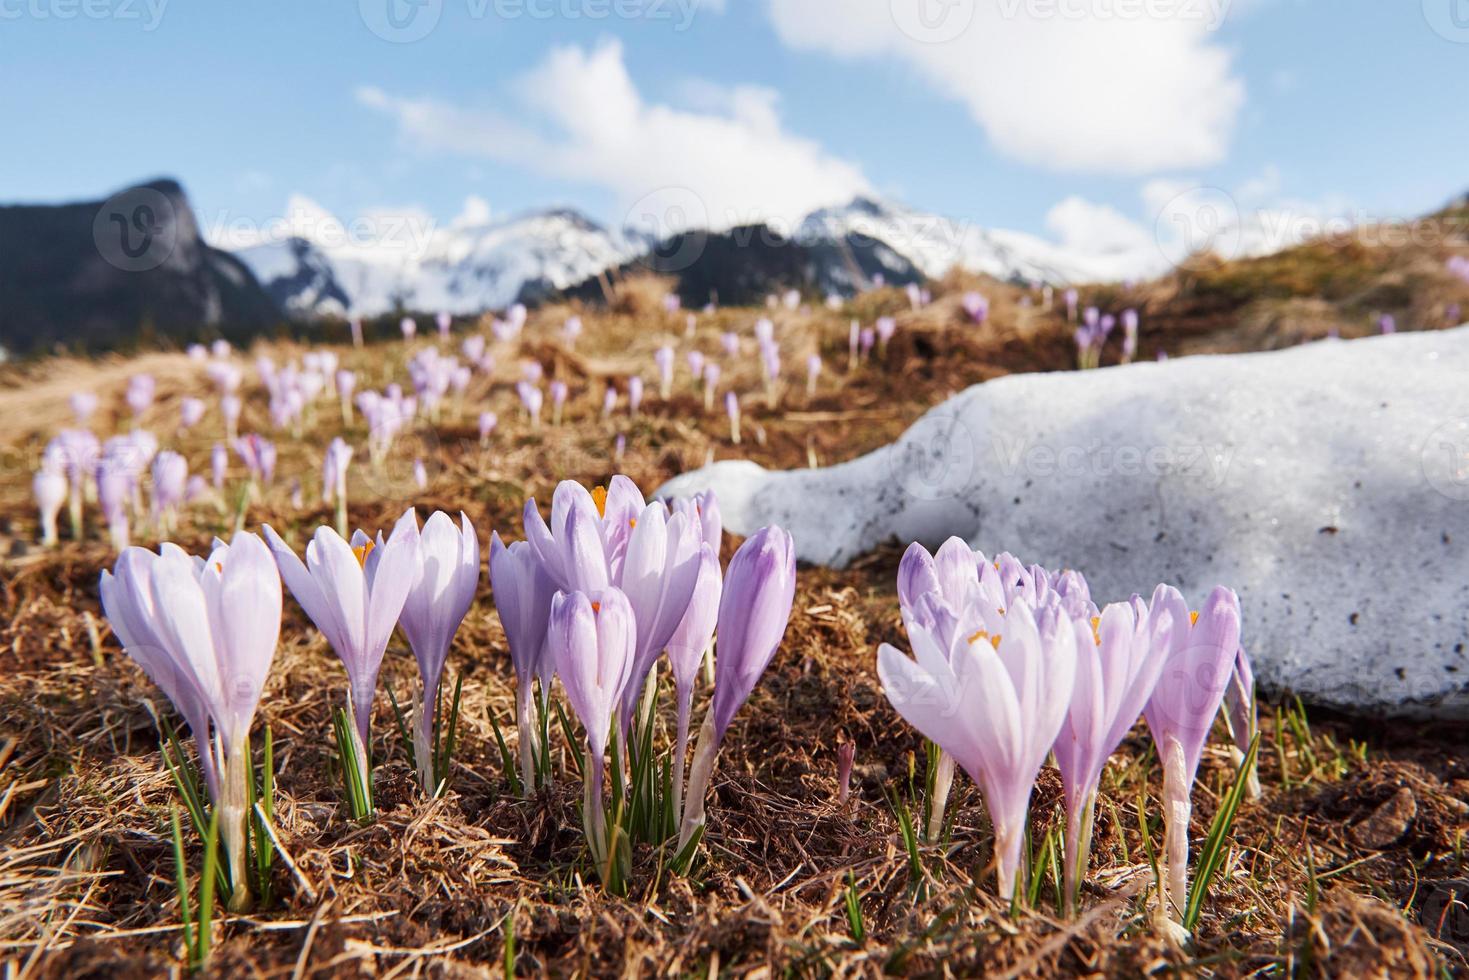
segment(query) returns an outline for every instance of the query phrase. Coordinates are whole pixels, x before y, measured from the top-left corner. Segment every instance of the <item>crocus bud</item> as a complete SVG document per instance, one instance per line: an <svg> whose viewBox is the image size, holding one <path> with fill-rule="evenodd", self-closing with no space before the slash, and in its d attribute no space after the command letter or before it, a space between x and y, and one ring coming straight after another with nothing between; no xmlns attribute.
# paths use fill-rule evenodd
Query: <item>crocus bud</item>
<svg viewBox="0 0 1469 980"><path fill-rule="evenodd" d="M695 350L690 350L686 356L686 362L689 368L690 374L696 387L699 383L704 369L706 359L702 352Z"/></svg>
<svg viewBox="0 0 1469 980"><path fill-rule="evenodd" d="M1390 314L1382 314L1379 319L1379 326L1381 334L1385 335L1394 334L1396 331L1396 324L1395 317Z"/></svg>
<svg viewBox="0 0 1469 980"><path fill-rule="evenodd" d="M220 402L221 414L226 424L226 439L231 442L235 441L238 424L242 409L242 400L234 394L226 394L221 397Z"/></svg>
<svg viewBox="0 0 1469 980"><path fill-rule="evenodd" d="M57 519L61 509L68 497L68 481L57 464L44 464L34 477L32 489L40 520L42 544L47 547L55 546L58 542Z"/></svg>
<svg viewBox="0 0 1469 980"><path fill-rule="evenodd" d="M186 397L180 401L180 427L185 430L190 429L202 419L206 410L206 404L200 398Z"/></svg>
<svg viewBox="0 0 1469 980"><path fill-rule="evenodd" d="M562 419L563 409L568 396L568 385L563 381L558 379L550 382L548 387L553 409L553 424L559 425Z"/></svg>
<svg viewBox="0 0 1469 980"><path fill-rule="evenodd" d="M839 745L837 749L837 760L838 804L840 808L846 809L850 795L850 785L855 756L855 742L846 742Z"/></svg>
<svg viewBox="0 0 1469 980"><path fill-rule="evenodd" d="M631 416L636 417L642 400L644 385L641 377L636 375L629 378L627 383L629 410Z"/></svg>
<svg viewBox="0 0 1469 980"><path fill-rule="evenodd" d="M130 410L135 416L140 415L150 407L155 397L156 385L154 378L150 375L144 374L138 374L130 378L125 397Z"/></svg>
<svg viewBox="0 0 1469 980"><path fill-rule="evenodd" d="M540 416L544 401L544 396L541 389L528 381L517 382L516 390L533 427L539 426Z"/></svg>
<svg viewBox="0 0 1469 980"><path fill-rule="evenodd" d="M421 689L412 731L415 758L424 792L431 795L437 791L432 758L432 738L441 677L452 641L473 602L479 575L479 540L467 516L461 512L458 527L449 515L439 511L428 517L420 534L416 520L403 526L408 538L417 540L413 582L398 620L419 666Z"/></svg>
<svg viewBox="0 0 1469 980"><path fill-rule="evenodd" d="M734 391L728 391L725 396L725 409L730 423L731 433L732 444L739 445L741 440L740 421L740 408L738 396Z"/></svg>
<svg viewBox="0 0 1469 980"><path fill-rule="evenodd" d="M95 393L88 391L74 392L69 398L69 406L76 420L79 425L86 425L95 412L98 405L98 398Z"/></svg>
<svg viewBox="0 0 1469 980"><path fill-rule="evenodd" d="M615 410L618 396L615 388L609 385L604 391L602 414L604 418L610 417Z"/></svg>
<svg viewBox="0 0 1469 980"><path fill-rule="evenodd" d="M682 852L704 821L704 798L718 750L736 712L747 699L781 644L789 621L795 590L795 555L791 536L780 527L771 526L758 530L736 552L725 575L717 619L714 694L699 739L689 781L688 796L681 825L678 852Z"/></svg>
<svg viewBox="0 0 1469 980"><path fill-rule="evenodd" d="M728 330L721 335L721 343L724 353L729 357L734 357L738 355L740 345L738 334Z"/></svg>
<svg viewBox="0 0 1469 980"><path fill-rule="evenodd" d="M578 316L572 316L567 319L563 325L562 331L568 347L574 347L577 340L581 334L583 329L582 319Z"/></svg>
<svg viewBox="0 0 1469 980"><path fill-rule="evenodd" d="M415 484L418 490L422 491L427 489L428 485L428 477L426 468L422 459L415 459L413 467L413 476Z"/></svg>
<svg viewBox="0 0 1469 980"><path fill-rule="evenodd" d="M710 361L704 365L703 378L703 387L705 411L713 411L714 398L717 391L722 371L718 363Z"/></svg>
<svg viewBox="0 0 1469 980"><path fill-rule="evenodd" d="M672 387L675 353L672 347L665 345L658 348L654 354L655 365L658 370L660 397L665 400L670 397Z"/></svg>
<svg viewBox="0 0 1469 980"><path fill-rule="evenodd" d="M439 336L442 341L447 341L449 337L452 324L452 317L448 312L442 311L436 315L436 324Z"/></svg>
<svg viewBox="0 0 1469 980"><path fill-rule="evenodd" d="M818 353L813 353L807 357L807 397L815 397L817 381L822 369L822 359Z"/></svg>
<svg viewBox="0 0 1469 980"><path fill-rule="evenodd" d="M479 439L481 447L486 447L498 421L496 413L489 411L481 412L478 419L478 427Z"/></svg>
<svg viewBox="0 0 1469 980"><path fill-rule="evenodd" d="M404 317L400 322L400 330L405 341L411 341L415 338L417 326L415 321L410 317Z"/></svg>
<svg viewBox="0 0 1469 980"><path fill-rule="evenodd" d="M228 452L223 444L216 443L211 450L211 461L212 485L216 490L222 489L228 468Z"/></svg>
<svg viewBox="0 0 1469 980"><path fill-rule="evenodd" d="M178 505L183 502L188 480L188 469L186 460L176 452L162 450L154 459L152 467L153 491L153 506L155 515L160 521L166 534L172 523L172 516Z"/></svg>
<svg viewBox="0 0 1469 980"><path fill-rule="evenodd" d="M621 463L626 451L626 435L623 433L618 433L614 441L613 457L614 462Z"/></svg>

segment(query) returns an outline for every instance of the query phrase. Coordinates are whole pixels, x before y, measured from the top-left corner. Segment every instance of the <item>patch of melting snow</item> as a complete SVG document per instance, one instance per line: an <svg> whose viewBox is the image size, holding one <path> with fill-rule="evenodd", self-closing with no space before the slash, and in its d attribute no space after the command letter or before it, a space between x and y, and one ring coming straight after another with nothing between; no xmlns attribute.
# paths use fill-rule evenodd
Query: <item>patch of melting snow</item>
<svg viewBox="0 0 1469 980"><path fill-rule="evenodd" d="M685 496L710 487L717 492L727 528L743 535L772 522L791 530L801 560L840 567L887 540L936 545L956 534L988 554L1009 550L1027 561L1084 571L1098 600L1120 600L1170 581L1197 602L1217 583L1239 591L1245 616L1245 640L1265 690L1294 692L1315 703L1376 714L1469 718L1469 397L1469 332L1466 328L1317 343L1279 352L1191 357L1093 371L1009 376L972 387L929 411L895 443L850 462L818 470L768 471L748 461L721 461L677 478L662 487L660 496Z"/></svg>

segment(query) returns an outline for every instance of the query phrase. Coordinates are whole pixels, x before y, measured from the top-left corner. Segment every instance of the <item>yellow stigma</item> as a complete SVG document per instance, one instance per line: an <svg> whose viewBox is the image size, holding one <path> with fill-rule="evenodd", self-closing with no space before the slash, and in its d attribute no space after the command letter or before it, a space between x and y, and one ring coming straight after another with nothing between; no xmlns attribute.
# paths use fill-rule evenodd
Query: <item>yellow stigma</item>
<svg viewBox="0 0 1469 980"><path fill-rule="evenodd" d="M971 645L982 639L988 639L994 648L998 650L1001 640L1001 635L997 634L990 634L985 629L980 629L970 636L967 641Z"/></svg>
<svg viewBox="0 0 1469 980"><path fill-rule="evenodd" d="M1199 617L1199 611L1191 611L1190 615L1191 621L1191 625L1196 625Z"/></svg>
<svg viewBox="0 0 1469 980"><path fill-rule="evenodd" d="M607 494L607 490L605 486L598 485L591 490L591 495L600 517L605 517Z"/></svg>
<svg viewBox="0 0 1469 980"><path fill-rule="evenodd" d="M355 547L352 550L360 565L364 567L368 556L375 546L374 542L368 538L361 546Z"/></svg>
<svg viewBox="0 0 1469 980"><path fill-rule="evenodd" d="M599 614L601 607L601 602L592 602L591 607L595 614Z"/></svg>
<svg viewBox="0 0 1469 980"><path fill-rule="evenodd" d="M1090 623L1095 641L1100 645L1100 636L1099 632L1100 616L1096 617L1092 617Z"/></svg>

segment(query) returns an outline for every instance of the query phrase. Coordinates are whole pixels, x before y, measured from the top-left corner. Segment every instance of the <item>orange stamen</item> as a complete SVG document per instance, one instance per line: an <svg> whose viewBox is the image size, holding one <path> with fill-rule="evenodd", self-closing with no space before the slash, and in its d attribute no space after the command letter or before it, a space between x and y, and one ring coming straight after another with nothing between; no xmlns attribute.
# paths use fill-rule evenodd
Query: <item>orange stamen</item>
<svg viewBox="0 0 1469 980"><path fill-rule="evenodd" d="M375 547L375 543L369 538L363 545L356 547L352 549L361 566L365 568L365 563L368 556Z"/></svg>
<svg viewBox="0 0 1469 980"><path fill-rule="evenodd" d="M591 494L600 516L605 517L607 494L607 490L605 486L598 485L592 489Z"/></svg>

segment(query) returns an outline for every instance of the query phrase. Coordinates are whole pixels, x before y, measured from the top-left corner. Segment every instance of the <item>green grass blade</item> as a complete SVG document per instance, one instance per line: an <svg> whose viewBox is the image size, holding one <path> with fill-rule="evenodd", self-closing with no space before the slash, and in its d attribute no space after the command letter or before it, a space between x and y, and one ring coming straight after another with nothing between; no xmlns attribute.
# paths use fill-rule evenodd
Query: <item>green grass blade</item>
<svg viewBox="0 0 1469 980"><path fill-rule="evenodd" d="M491 707L486 712L492 727L500 755L503 772L513 795L518 797L524 795L515 760L509 749L495 715L494 711Z"/></svg>
<svg viewBox="0 0 1469 980"><path fill-rule="evenodd" d="M181 925L185 949L189 952L191 962L195 945L187 865L179 817L177 807L170 806L173 852L175 864L175 881L180 907Z"/></svg>
<svg viewBox="0 0 1469 980"><path fill-rule="evenodd" d="M209 960L212 938L212 924L214 909L216 872L218 867L218 847L219 839L218 814L217 810L212 813L206 838L203 870L201 875L195 968L201 967Z"/></svg>
<svg viewBox="0 0 1469 980"><path fill-rule="evenodd" d="M1214 877L1223 864L1227 853L1227 841L1246 791L1248 773L1255 764L1259 743L1259 736L1257 732L1238 770L1233 783L1221 801L1201 851L1194 884L1183 919L1183 928L1193 931L1199 919L1204 902Z"/></svg>

